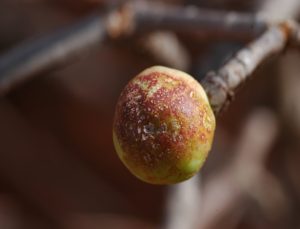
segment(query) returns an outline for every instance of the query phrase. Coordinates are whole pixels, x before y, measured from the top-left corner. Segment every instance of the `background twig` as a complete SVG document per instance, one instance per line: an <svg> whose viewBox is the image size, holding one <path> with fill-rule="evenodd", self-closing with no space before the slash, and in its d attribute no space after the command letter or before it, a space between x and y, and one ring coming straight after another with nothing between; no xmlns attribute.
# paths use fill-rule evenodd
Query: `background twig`
<svg viewBox="0 0 300 229"><path fill-rule="evenodd" d="M6 54L0 57L0 95L4 95L21 82L47 70L53 69L63 65L72 60L82 56L82 52L86 51L99 44L108 37L115 38L121 35L144 31L149 31L161 29L170 29L174 31L200 31L211 34L221 33L223 37L227 34L243 34L243 32L254 34L259 33L265 28L266 24L256 16L251 14L231 13L203 10L197 10L194 8L176 8L156 7L151 4L146 6L139 4L135 5L127 4L118 11L114 11L105 16L92 16L70 27L43 38L22 44Z"/></svg>
<svg viewBox="0 0 300 229"><path fill-rule="evenodd" d="M85 20L67 29L65 29L39 40L32 41L22 44L0 58L0 95L3 95L8 92L17 85L33 76L46 70L56 68L65 64L78 57L83 55L83 53L98 43L99 43L106 37L106 33L103 18L96 16L91 16Z"/></svg>
<svg viewBox="0 0 300 229"><path fill-rule="evenodd" d="M254 36L259 34L266 29L266 23L259 15L235 12L217 11L216 10L200 9L192 6L183 8L181 7L166 7L162 5L140 3L140 4L131 5L133 14L134 22L136 30L165 29L174 31L195 32L202 32L216 35L219 34L223 39L227 36Z"/></svg>
<svg viewBox="0 0 300 229"><path fill-rule="evenodd" d="M167 202L166 229L180 229L184 228L187 229L191 229L195 228L199 216L199 212L201 209L201 188L200 174L197 175L185 182L170 187Z"/></svg>

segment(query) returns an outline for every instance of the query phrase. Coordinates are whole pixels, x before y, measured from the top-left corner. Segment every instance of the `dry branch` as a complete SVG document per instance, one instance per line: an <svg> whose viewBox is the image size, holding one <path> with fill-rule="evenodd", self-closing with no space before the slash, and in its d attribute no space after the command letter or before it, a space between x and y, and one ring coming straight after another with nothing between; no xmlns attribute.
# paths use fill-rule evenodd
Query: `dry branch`
<svg viewBox="0 0 300 229"><path fill-rule="evenodd" d="M192 6L183 8L181 7L167 7L163 5L138 2L137 4L129 5L123 9L131 11L135 29L139 31L144 30L163 29L175 31L192 32L203 32L215 35L218 34L223 38L227 36L236 36L240 37L246 35L247 37L259 34L265 30L267 25L263 19L259 15L243 13L220 11L204 9L200 9Z"/></svg>
<svg viewBox="0 0 300 229"><path fill-rule="evenodd" d="M156 5L128 4L101 17L97 15L90 17L75 25L42 39L24 44L17 47L13 50L0 58L0 95L4 95L21 82L47 70L53 69L63 65L74 59L79 58L83 52L88 50L98 44L109 38L115 38L124 35L128 35L134 32L149 31L164 29L169 29L173 31L203 31L214 34L216 32L226 34L242 33L252 31L261 32L267 25L260 17L253 15L237 13L229 13L191 8L180 8L164 7ZM283 51L289 41L294 44L300 45L300 30L295 22L289 21L286 23L271 27L259 38L240 51L218 71L208 73L203 82L205 88L215 113L218 113L226 104L232 100L235 91L241 83L245 81L262 62L273 54L277 54Z"/></svg>
<svg viewBox="0 0 300 229"><path fill-rule="evenodd" d="M168 192L169 192L167 200L167 209L166 222L165 229L180 229L184 228L187 229L191 229L195 228L199 216L199 212L201 209L201 183L200 172L192 178L182 183L174 185L169 187Z"/></svg>
<svg viewBox="0 0 300 229"><path fill-rule="evenodd" d="M209 72L203 81L203 83L215 113L219 113L233 98L236 90L255 70L265 60L270 56L282 52L289 42L292 46L300 47L300 29L299 24L291 20L286 20L289 18L293 18L298 14L300 3L298 0L270 0L264 2L261 10L257 14L261 20L265 20L266 24L275 24L271 27L259 38L251 43L245 48L240 51L220 69L216 72ZM285 23L279 23L285 20ZM275 23L278 23L276 27Z"/></svg>
<svg viewBox="0 0 300 229"><path fill-rule="evenodd" d="M22 82L36 75L49 69L53 69L63 65L67 62L69 62L73 59L82 56L83 52L92 47L97 43L102 41L106 36L106 32L103 20L98 16L93 16L67 29L59 31L51 35L39 40L31 41L20 45L16 47L8 53L4 55L0 58L0 95L4 95L21 82Z"/></svg>
<svg viewBox="0 0 300 229"><path fill-rule="evenodd" d="M212 107L215 113L219 113L232 99L236 90L248 77L252 75L256 68L272 55L278 54L284 50L291 35L295 33L295 29L297 28L293 22L288 22L270 27L263 35L251 43L243 49L237 52L234 57L230 60L216 72L209 72L202 82L210 101Z"/></svg>
<svg viewBox="0 0 300 229"><path fill-rule="evenodd" d="M127 35L135 32L168 29L175 31L204 31L208 34L223 33L224 37L226 34L253 33L261 32L267 26L264 22L254 15L221 12L202 10L197 10L194 8L169 8L150 5L128 4L117 10L111 12L106 15L102 16L97 15L89 17L70 27L43 38L25 43L18 46L6 54L0 57L0 95L4 95L21 82L31 78L38 74L64 65L72 60L77 59L82 56L82 52L90 49L96 45L102 43L107 37L114 38L123 35Z"/></svg>

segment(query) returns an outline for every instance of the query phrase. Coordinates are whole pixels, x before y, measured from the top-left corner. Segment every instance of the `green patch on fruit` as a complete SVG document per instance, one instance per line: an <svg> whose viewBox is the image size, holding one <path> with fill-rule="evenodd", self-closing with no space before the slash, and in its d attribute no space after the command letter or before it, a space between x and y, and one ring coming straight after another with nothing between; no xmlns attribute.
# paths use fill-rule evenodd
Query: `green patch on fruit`
<svg viewBox="0 0 300 229"><path fill-rule="evenodd" d="M193 159L187 163L184 167L183 169L185 173L194 173L199 170L201 163L202 165L203 160L195 159Z"/></svg>
<svg viewBox="0 0 300 229"><path fill-rule="evenodd" d="M124 154L119 142L117 137L115 131L113 131L113 141L115 149L117 153L121 160L123 160L123 154Z"/></svg>

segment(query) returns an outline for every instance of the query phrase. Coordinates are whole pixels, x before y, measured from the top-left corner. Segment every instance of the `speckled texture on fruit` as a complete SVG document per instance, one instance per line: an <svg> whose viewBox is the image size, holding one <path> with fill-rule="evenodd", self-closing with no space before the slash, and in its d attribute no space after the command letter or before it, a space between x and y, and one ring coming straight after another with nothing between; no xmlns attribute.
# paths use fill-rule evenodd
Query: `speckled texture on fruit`
<svg viewBox="0 0 300 229"><path fill-rule="evenodd" d="M206 158L211 146L215 128L215 119L204 90L198 82L186 73L176 70L159 66L155 66L145 70L130 81L124 89L119 98L116 108L113 127L113 138L116 150L120 158L129 170L137 177L146 182L154 184L171 184L183 181L193 176L201 167Z"/></svg>

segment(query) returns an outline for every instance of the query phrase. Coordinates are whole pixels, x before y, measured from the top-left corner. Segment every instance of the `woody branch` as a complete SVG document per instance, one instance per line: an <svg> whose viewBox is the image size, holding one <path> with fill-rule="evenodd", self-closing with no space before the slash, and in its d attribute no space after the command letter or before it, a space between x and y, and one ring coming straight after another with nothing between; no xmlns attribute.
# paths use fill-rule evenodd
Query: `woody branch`
<svg viewBox="0 0 300 229"><path fill-rule="evenodd" d="M23 43L0 57L0 95L4 95L14 88L20 83L33 77L41 73L63 66L71 61L80 57L84 52L88 52L93 47L105 42L108 38L113 39L126 35L131 35L143 32L164 29L175 31L193 32L198 31L215 37L216 33L222 36L230 36L240 34L254 35L262 32L266 26L265 22L255 15L238 13L229 13L216 11L200 10L193 8L178 8L162 7L154 5L132 4L128 3L118 9L101 16L97 15L91 16L70 27L40 39Z"/></svg>
<svg viewBox="0 0 300 229"><path fill-rule="evenodd" d="M244 48L239 51L227 62L218 70L207 73L202 83L206 91L212 107L215 113L218 114L233 98L238 87L253 74L254 71L267 59L272 56L283 52L289 42L299 45L299 27L294 21L287 21L276 25L272 26L263 34Z"/></svg>

